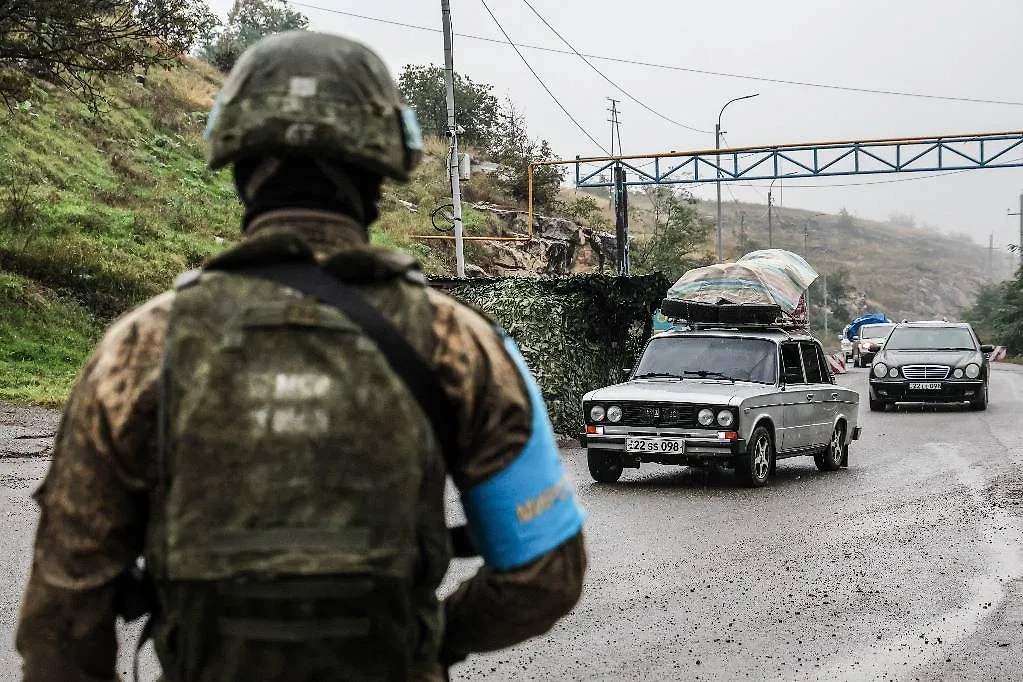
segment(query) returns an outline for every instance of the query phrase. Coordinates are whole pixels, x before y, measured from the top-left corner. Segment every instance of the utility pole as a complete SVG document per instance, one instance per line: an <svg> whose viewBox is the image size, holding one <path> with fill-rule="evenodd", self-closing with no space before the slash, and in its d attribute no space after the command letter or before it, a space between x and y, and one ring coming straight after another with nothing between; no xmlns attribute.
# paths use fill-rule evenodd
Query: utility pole
<svg viewBox="0 0 1023 682"><path fill-rule="evenodd" d="M824 262L823 282L824 290L824 336L827 340L829 336L829 301L828 282L827 278L828 274L828 270L827 257L828 253L826 245L823 250Z"/></svg>
<svg viewBox="0 0 1023 682"><path fill-rule="evenodd" d="M989 235L989 243L988 266L988 275L989 279L993 278L993 253L994 249L993 240L993 231Z"/></svg>
<svg viewBox="0 0 1023 682"><path fill-rule="evenodd" d="M450 0L441 0L445 58L446 101L448 118L449 154L449 173L452 197L456 260L456 274L458 278L465 278L465 269L463 243L463 229L460 190L460 181L458 164L457 129L454 98L453 37L451 21Z"/></svg>
<svg viewBox="0 0 1023 682"><path fill-rule="evenodd" d="M620 276L628 276L630 269L628 216L627 177L623 166L620 161L615 163L613 170L614 185L613 196L613 202L616 220L616 236L618 256L618 272ZM617 106L619 101L608 97L611 104L610 112L611 116L611 152L614 156L616 136L617 138L619 156L622 152L620 136L620 123Z"/></svg>
<svg viewBox="0 0 1023 682"><path fill-rule="evenodd" d="M772 211L772 193L770 188L767 196L768 204L768 224L769 242L768 244L769 248L773 248L773 234Z"/></svg>
<svg viewBox="0 0 1023 682"><path fill-rule="evenodd" d="M722 263L723 259L722 232L721 189L721 172L720 168L721 164L720 154L716 154L715 161L716 161L717 211L717 261ZM715 151L720 150L721 128L721 118L726 107L734 102L755 97L760 93L755 93L748 95L735 98L725 103L721 108L715 127Z"/></svg>

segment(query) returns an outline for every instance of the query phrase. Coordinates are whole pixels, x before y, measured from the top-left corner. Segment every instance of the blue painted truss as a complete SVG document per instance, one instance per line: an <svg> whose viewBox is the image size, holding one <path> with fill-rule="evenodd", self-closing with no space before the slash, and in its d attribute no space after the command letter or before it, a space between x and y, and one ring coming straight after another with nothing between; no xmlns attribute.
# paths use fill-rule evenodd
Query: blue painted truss
<svg viewBox="0 0 1023 682"><path fill-rule="evenodd" d="M914 172L934 172L997 168L1023 167L1023 131L973 135L830 142L615 157L581 158L566 162L575 164L577 187L613 187L613 168L620 164L627 174L627 185L683 184L801 178L809 178Z"/></svg>

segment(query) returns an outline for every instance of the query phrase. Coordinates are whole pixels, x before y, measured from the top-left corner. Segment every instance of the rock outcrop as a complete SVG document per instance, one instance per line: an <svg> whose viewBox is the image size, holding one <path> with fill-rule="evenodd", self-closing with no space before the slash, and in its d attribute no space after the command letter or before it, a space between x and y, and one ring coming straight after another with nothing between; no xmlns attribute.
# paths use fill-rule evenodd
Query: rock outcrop
<svg viewBox="0 0 1023 682"><path fill-rule="evenodd" d="M548 217L534 214L532 236L529 241L482 241L477 243L474 273L498 277L509 276L562 276L576 273L597 272L613 272L616 267L617 240L614 235L577 224L565 219ZM498 237L525 237L529 235L527 213L485 204L476 204L473 208L490 213L498 218L500 225Z"/></svg>

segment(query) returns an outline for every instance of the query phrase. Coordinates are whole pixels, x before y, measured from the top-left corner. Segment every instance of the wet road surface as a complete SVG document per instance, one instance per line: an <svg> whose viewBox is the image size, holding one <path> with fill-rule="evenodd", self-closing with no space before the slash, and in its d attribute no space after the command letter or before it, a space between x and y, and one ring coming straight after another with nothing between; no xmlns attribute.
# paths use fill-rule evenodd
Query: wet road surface
<svg viewBox="0 0 1023 682"><path fill-rule="evenodd" d="M627 472L617 485L591 483L582 450L565 450L565 460L586 509L590 570L584 595L575 612L548 635L511 649L473 658L453 669L452 679L525 680L886 680L1023 680L1023 464L1023 368L999 367L992 374L990 409L982 414L958 409L907 409L879 414L866 410L866 370L854 370L839 383L861 389L863 438L852 446L849 470L820 474L809 457L782 461L769 487L754 491L737 487L730 472L705 472L652 465ZM27 497L47 468L45 458L0 460L0 681L19 679L11 639L36 513ZM446 585L450 587L474 569L474 562L455 562ZM145 679L153 679L155 667L149 663Z"/></svg>

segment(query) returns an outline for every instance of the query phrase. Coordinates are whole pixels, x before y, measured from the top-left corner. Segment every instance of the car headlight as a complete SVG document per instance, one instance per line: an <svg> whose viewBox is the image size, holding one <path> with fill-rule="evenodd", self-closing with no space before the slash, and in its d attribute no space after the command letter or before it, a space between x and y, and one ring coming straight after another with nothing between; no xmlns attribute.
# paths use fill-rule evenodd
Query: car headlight
<svg viewBox="0 0 1023 682"><path fill-rule="evenodd" d="M599 422L605 419L605 410L602 406L596 405L591 407L589 415L591 420L595 422Z"/></svg>
<svg viewBox="0 0 1023 682"><path fill-rule="evenodd" d="M963 378L964 374L964 370L961 368L956 368L953 372L953 378L958 379L959 379Z"/></svg>
<svg viewBox="0 0 1023 682"><path fill-rule="evenodd" d="M714 425L715 417L713 410L706 408L702 408L698 414L698 420L699 424L706 427Z"/></svg>
<svg viewBox="0 0 1023 682"><path fill-rule="evenodd" d="M974 363L971 363L966 366L965 371L966 376L971 379L975 379L979 377L981 372L980 366Z"/></svg>
<svg viewBox="0 0 1023 682"><path fill-rule="evenodd" d="M896 367L891 367L888 372L888 376L891 378L897 378L899 375L899 369Z"/></svg>
<svg viewBox="0 0 1023 682"><path fill-rule="evenodd" d="M606 415L609 422L616 423L622 420L623 414L622 408L618 406L614 405L607 408Z"/></svg>
<svg viewBox="0 0 1023 682"><path fill-rule="evenodd" d="M732 426L735 420L733 412L729 410L721 410L717 415L717 422L719 426L726 428Z"/></svg>
<svg viewBox="0 0 1023 682"><path fill-rule="evenodd" d="M874 363L872 370L875 377L880 378L885 377L888 371L888 367L882 362Z"/></svg>

